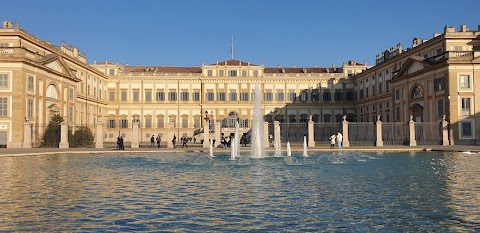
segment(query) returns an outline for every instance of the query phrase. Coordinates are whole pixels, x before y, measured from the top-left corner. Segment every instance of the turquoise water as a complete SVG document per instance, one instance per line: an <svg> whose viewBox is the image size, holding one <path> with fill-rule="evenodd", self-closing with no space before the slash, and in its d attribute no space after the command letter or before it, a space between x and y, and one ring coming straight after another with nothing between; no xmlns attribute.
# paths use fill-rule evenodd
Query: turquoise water
<svg viewBox="0 0 480 233"><path fill-rule="evenodd" d="M49 232L137 231L218 232L245 231L264 232L317 232L321 231L360 232L420 232L430 231L453 232L480 231L480 155L426 152L408 153L364 153L346 152L313 154L305 159L298 154L293 154L298 161L285 163L284 158L251 159L243 162L229 160L230 154L219 155L212 160L197 160L197 154L133 154L47 155L0 158L0 232L34 231Z"/></svg>

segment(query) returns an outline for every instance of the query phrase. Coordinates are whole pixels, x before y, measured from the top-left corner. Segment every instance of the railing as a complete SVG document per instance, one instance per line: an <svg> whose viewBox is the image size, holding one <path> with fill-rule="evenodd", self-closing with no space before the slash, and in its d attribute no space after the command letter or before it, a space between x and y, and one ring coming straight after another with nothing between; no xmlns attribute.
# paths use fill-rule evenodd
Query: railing
<svg viewBox="0 0 480 233"><path fill-rule="evenodd" d="M382 137L383 143L385 146L404 145L408 142L409 138L409 125L408 123L388 122L383 122L382 125Z"/></svg>
<svg viewBox="0 0 480 233"><path fill-rule="evenodd" d="M3 57L25 57L32 60L38 60L43 57L42 56L31 51L24 49L26 48L14 47L0 47L0 58Z"/></svg>
<svg viewBox="0 0 480 233"><path fill-rule="evenodd" d="M342 124L337 122L335 123L330 123L316 122L318 123L314 123L314 139L317 144L322 144L329 145L330 143L330 136L337 133L337 132L342 131Z"/></svg>
<svg viewBox="0 0 480 233"><path fill-rule="evenodd" d="M349 122L348 127L349 139L350 145L355 146L374 146L376 141L376 126L374 123L368 122Z"/></svg>

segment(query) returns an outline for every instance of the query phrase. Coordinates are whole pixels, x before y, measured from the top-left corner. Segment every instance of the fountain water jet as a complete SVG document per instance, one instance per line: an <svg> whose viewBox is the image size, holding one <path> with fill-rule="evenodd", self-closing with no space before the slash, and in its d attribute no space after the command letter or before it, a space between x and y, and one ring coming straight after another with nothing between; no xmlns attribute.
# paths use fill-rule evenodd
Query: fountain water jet
<svg viewBox="0 0 480 233"><path fill-rule="evenodd" d="M274 141L275 152L274 156L279 157L282 155L281 146L281 139L279 133L280 135L280 126L278 125L277 124L275 132Z"/></svg>
<svg viewBox="0 0 480 233"><path fill-rule="evenodd" d="M287 156L290 157L291 157L291 149L289 141L287 141Z"/></svg>
<svg viewBox="0 0 480 233"><path fill-rule="evenodd" d="M239 157L240 142L239 129L239 125L238 120L235 125L235 132L233 140L231 142L231 160L235 160L238 156Z"/></svg>
<svg viewBox="0 0 480 233"><path fill-rule="evenodd" d="M255 158L262 158L264 155L264 138L263 119L261 105L261 95L258 83L256 83L255 86L253 98L254 107L252 119L251 136L251 152L250 157Z"/></svg>
<svg viewBox="0 0 480 233"><path fill-rule="evenodd" d="M308 153L307 152L307 143L306 136L304 136L303 151L303 157L309 157Z"/></svg>
<svg viewBox="0 0 480 233"><path fill-rule="evenodd" d="M213 140L210 139L209 152L210 157L214 158L212 157L214 157L213 152Z"/></svg>

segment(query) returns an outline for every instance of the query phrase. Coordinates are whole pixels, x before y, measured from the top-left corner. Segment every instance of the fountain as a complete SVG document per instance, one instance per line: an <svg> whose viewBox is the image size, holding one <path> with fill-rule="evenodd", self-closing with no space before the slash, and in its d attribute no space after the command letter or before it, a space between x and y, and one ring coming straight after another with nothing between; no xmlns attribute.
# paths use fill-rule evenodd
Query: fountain
<svg viewBox="0 0 480 233"><path fill-rule="evenodd" d="M239 125L238 120L235 125L235 132L233 140L231 142L231 160L235 160L238 156L239 158L240 144L239 127Z"/></svg>
<svg viewBox="0 0 480 233"><path fill-rule="evenodd" d="M291 157L291 149L289 141L287 141L287 156L290 157Z"/></svg>
<svg viewBox="0 0 480 233"><path fill-rule="evenodd" d="M250 157L255 158L262 158L264 155L263 135L264 136L262 109L261 108L261 95L258 83L256 83L255 86L253 98L254 107L252 119L251 134L251 153Z"/></svg>
<svg viewBox="0 0 480 233"><path fill-rule="evenodd" d="M303 157L309 157L308 153L307 152L307 143L306 136L304 136L303 151Z"/></svg>
<svg viewBox="0 0 480 233"><path fill-rule="evenodd" d="M210 157L214 158L212 157L214 157L213 152L213 140L210 139L209 149L209 153Z"/></svg>
<svg viewBox="0 0 480 233"><path fill-rule="evenodd" d="M281 146L280 129L280 125L278 125L274 127L276 127L274 139L275 154L273 155L276 157L280 157L282 155Z"/></svg>

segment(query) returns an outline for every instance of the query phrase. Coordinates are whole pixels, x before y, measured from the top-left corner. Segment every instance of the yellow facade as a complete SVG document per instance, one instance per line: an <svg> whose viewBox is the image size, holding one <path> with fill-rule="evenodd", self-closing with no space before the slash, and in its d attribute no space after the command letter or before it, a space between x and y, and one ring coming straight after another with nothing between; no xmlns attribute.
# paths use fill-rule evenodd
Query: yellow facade
<svg viewBox="0 0 480 233"><path fill-rule="evenodd" d="M6 20L0 30L0 146L15 148L22 147L25 121L33 123L33 144L38 144L51 116L58 113L72 126L85 125L93 129L101 119L105 126L105 142L114 142L118 135L123 135L127 142L132 138L132 121L140 121L140 142L148 142L152 134L166 137L169 122L174 124L176 134L191 136L202 127L205 118L209 119L213 128L215 122L221 122L222 132L228 134L233 132L234 122L240 121L241 133L249 131L253 109L252 94L257 83L262 93L262 110L266 121L278 120L282 122L294 123L307 122L310 117L316 122L341 122L344 115L351 121L374 122L379 115L384 122L407 122L412 114L415 121L439 122L444 114L451 125L449 133L451 144L478 144L480 133L476 128L479 102L474 91L479 84L474 81L479 74L478 60L480 48L479 30L469 30L463 25L458 32L449 27L429 40L413 39L412 48L404 50L399 44L377 56L375 66L371 67L351 61L343 63L341 67L268 67L232 59L194 67L154 66L133 66L103 62L88 64L84 53L62 41L60 46L54 46L31 35Z"/></svg>

